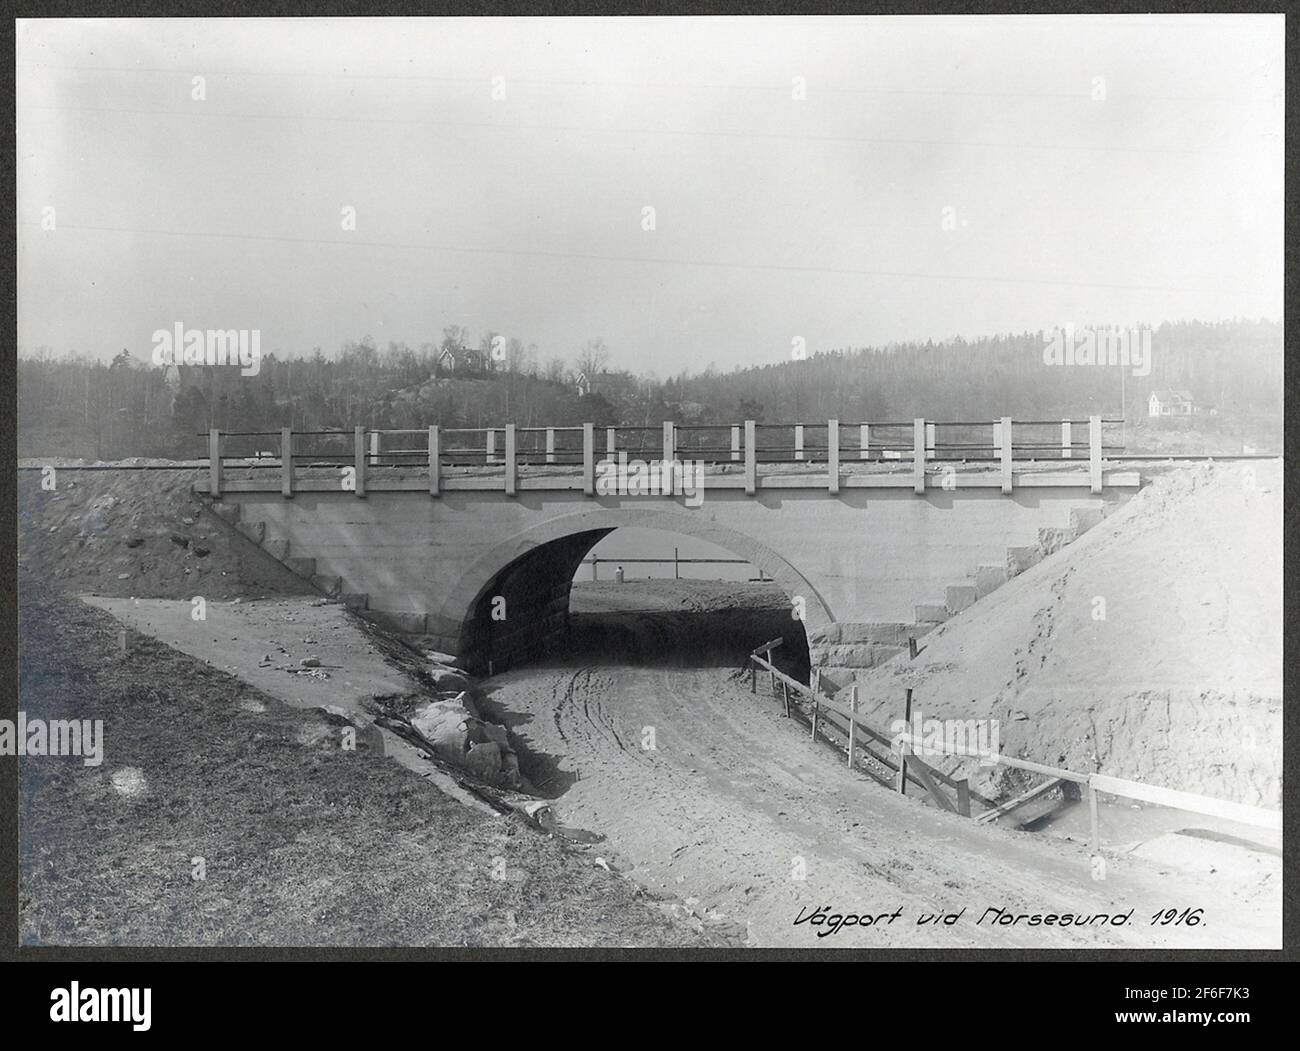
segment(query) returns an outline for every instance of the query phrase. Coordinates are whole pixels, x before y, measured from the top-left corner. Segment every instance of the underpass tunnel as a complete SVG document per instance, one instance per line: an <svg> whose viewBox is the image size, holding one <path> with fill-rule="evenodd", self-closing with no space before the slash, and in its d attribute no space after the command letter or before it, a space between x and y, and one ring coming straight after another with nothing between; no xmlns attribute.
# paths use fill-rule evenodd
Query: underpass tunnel
<svg viewBox="0 0 1300 1051"><path fill-rule="evenodd" d="M536 546L503 568L480 594L462 631L469 670L477 674L494 674L512 666L556 654L568 644L570 585L584 557L611 529L598 529L574 533Z"/></svg>
<svg viewBox="0 0 1300 1051"><path fill-rule="evenodd" d="M759 567L734 552L695 536L636 526L582 531L539 545L503 568L476 600L466 631L472 670L491 675L532 661L562 659L645 666L742 668L750 651L777 638L783 641L773 652L774 663L788 674L807 682L810 663L808 637L795 600Z"/></svg>

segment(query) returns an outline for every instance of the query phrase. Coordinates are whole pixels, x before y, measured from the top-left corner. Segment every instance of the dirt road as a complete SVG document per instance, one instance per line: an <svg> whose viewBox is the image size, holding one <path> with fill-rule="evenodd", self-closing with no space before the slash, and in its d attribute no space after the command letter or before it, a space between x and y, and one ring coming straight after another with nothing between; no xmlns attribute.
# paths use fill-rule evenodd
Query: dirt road
<svg viewBox="0 0 1300 1051"><path fill-rule="evenodd" d="M608 835L611 861L648 889L679 894L703 916L744 926L753 945L984 947L1279 946L1282 878L1278 858L1245 851L1245 864L1194 873L1136 856L1107 856L1105 879L1096 881L1085 844L982 826L896 796L848 769L832 749L811 744L805 729L782 715L780 704L750 692L729 657L707 666L625 666L598 653L547 666L520 669L489 680L484 687L494 717L506 722L534 755L533 782L554 800L562 821ZM990 907L1017 914L1134 912L1127 926L1053 927L994 923ZM879 922L827 934L827 924L794 923L823 905L832 913L873 915ZM1204 908L1197 926L1152 926L1149 919L1161 909ZM952 926L917 925L920 914L967 910ZM661 640L672 633L673 616L645 614ZM646 583L633 604L644 609L654 606L653 588ZM599 604L575 589L574 608ZM902 908L902 916L892 923L878 918Z"/></svg>

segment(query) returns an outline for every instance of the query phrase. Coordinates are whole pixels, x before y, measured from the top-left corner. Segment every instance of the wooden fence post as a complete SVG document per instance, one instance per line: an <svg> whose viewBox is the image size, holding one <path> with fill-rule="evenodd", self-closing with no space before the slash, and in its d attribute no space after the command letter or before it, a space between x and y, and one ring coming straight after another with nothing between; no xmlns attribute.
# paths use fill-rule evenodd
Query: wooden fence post
<svg viewBox="0 0 1300 1051"><path fill-rule="evenodd" d="M490 465L495 462L496 434L495 429L487 429L485 433L485 464Z"/></svg>
<svg viewBox="0 0 1300 1051"><path fill-rule="evenodd" d="M209 432L209 494L214 497L221 495L222 479L221 440L219 429L212 428Z"/></svg>
<svg viewBox="0 0 1300 1051"><path fill-rule="evenodd" d="M1090 487L1091 493L1100 493L1102 489L1102 437L1101 416L1095 415L1089 417L1089 467Z"/></svg>
<svg viewBox="0 0 1300 1051"><path fill-rule="evenodd" d="M969 818L971 815L969 779L963 779L956 782L957 802L957 810L960 815Z"/></svg>
<svg viewBox="0 0 1300 1051"><path fill-rule="evenodd" d="M755 496L757 485L756 425L755 421L747 419L744 423L745 447L745 491L747 496Z"/></svg>
<svg viewBox="0 0 1300 1051"><path fill-rule="evenodd" d="M545 434L545 463L550 464L555 463L555 431L553 427L547 427Z"/></svg>
<svg viewBox="0 0 1300 1051"><path fill-rule="evenodd" d="M1067 419L1062 421L1061 428L1061 456L1064 460L1072 457L1071 421Z"/></svg>
<svg viewBox="0 0 1300 1051"><path fill-rule="evenodd" d="M857 719L858 686L855 682L850 687L849 707L850 711L848 734L848 766L851 771L855 762Z"/></svg>
<svg viewBox="0 0 1300 1051"><path fill-rule="evenodd" d="M1090 826L1090 837L1091 847L1094 854L1100 853L1100 844L1097 793L1093 781L1090 775L1086 789L1088 799Z"/></svg>
<svg viewBox="0 0 1300 1051"><path fill-rule="evenodd" d="M674 495L674 465L676 461L675 446L675 424L671 421L663 421L661 476L661 494L670 497Z"/></svg>
<svg viewBox="0 0 1300 1051"><path fill-rule="evenodd" d="M293 497L293 467L292 434L291 428L285 426L281 431L281 495L286 498Z"/></svg>
<svg viewBox="0 0 1300 1051"><path fill-rule="evenodd" d="M840 486L840 458L839 435L839 421L831 418L828 422L827 436L828 480L828 491L832 494L838 494Z"/></svg>
<svg viewBox="0 0 1300 1051"><path fill-rule="evenodd" d="M594 427L593 423L583 423L583 464L584 494L588 496L595 496L595 450Z"/></svg>
<svg viewBox="0 0 1300 1051"><path fill-rule="evenodd" d="M794 428L794 459L801 462L804 458L804 426L801 424L796 424Z"/></svg>
<svg viewBox="0 0 1300 1051"><path fill-rule="evenodd" d="M932 423L926 423L926 459L931 460L935 459L936 451L936 424Z"/></svg>
<svg viewBox="0 0 1300 1051"><path fill-rule="evenodd" d="M440 495L440 452L439 429L438 425L431 425L428 429L429 488L429 495L435 497Z"/></svg>
<svg viewBox="0 0 1300 1051"><path fill-rule="evenodd" d="M1012 471L1013 457L1013 445L1012 422L1011 417L1003 417L1001 424L1001 447L1000 451L1001 467L1001 491L1005 494L1011 493L1013 481Z"/></svg>
<svg viewBox="0 0 1300 1051"><path fill-rule="evenodd" d="M919 494L924 494L926 487L925 470L926 448L926 424L924 418L914 418L913 469L914 491Z"/></svg>
<svg viewBox="0 0 1300 1051"><path fill-rule="evenodd" d="M364 427L357 425L354 429L355 490L355 496L360 497L365 497L365 485L367 461L367 452L366 435Z"/></svg>
<svg viewBox="0 0 1300 1051"><path fill-rule="evenodd" d="M517 492L517 484L516 433L515 424L511 423L505 425L505 493L509 496L515 496Z"/></svg>
<svg viewBox="0 0 1300 1051"><path fill-rule="evenodd" d="M896 789L899 795L906 795L907 762L906 758L908 745L904 742L900 742L899 759L896 781ZM910 736L911 730L912 697L913 693L912 688L907 688L905 698L905 719L906 733Z"/></svg>
<svg viewBox="0 0 1300 1051"><path fill-rule="evenodd" d="M737 462L741 459L740 451L741 433L741 429L739 425L732 425L730 429L731 439L731 460Z"/></svg>
<svg viewBox="0 0 1300 1051"><path fill-rule="evenodd" d="M860 430L860 448L859 459L864 460L869 460L870 436L870 424L862 423L859 428Z"/></svg>
<svg viewBox="0 0 1300 1051"><path fill-rule="evenodd" d="M377 430L372 430L369 435L370 451L370 457L369 462L370 466L379 466L381 450L381 432Z"/></svg>

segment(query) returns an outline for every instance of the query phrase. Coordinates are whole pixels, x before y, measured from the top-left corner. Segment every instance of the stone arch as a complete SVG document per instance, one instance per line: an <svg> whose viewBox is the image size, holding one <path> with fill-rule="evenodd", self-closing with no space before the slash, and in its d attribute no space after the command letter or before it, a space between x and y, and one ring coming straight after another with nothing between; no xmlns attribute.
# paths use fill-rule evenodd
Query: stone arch
<svg viewBox="0 0 1300 1051"><path fill-rule="evenodd" d="M724 548L761 569L793 601L800 597L804 608L803 626L810 643L834 623L834 616L812 583L784 556L747 535L681 509L593 508L547 520L522 530L490 547L465 568L429 621L439 626L437 630L460 641L459 650L472 660L475 649L482 646L476 626L483 603L506 573L541 581L539 607L530 614L538 631L546 631L545 620L567 609L569 584L584 558L595 544L620 526L635 526L694 537Z"/></svg>

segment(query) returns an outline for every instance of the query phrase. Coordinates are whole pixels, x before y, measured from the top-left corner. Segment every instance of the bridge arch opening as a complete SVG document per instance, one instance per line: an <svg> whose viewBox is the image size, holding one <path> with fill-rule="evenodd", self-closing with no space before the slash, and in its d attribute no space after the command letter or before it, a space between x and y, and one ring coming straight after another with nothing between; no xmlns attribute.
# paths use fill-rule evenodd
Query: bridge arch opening
<svg viewBox="0 0 1300 1051"><path fill-rule="evenodd" d="M526 662L580 653L585 657L634 663L733 664L739 667L748 651L779 636L784 642L778 653L791 674L807 675L810 638L833 621L829 609L809 581L785 558L749 537L679 510L636 512L613 509L595 509L540 524L497 545L468 565L437 618L458 635L461 653L471 671L489 675ZM653 535L658 551L644 556L664 562L618 562L618 554L645 548ZM622 545L610 554L602 541ZM623 583L618 583L617 566L624 565ZM676 547L677 566L670 553Z"/></svg>

